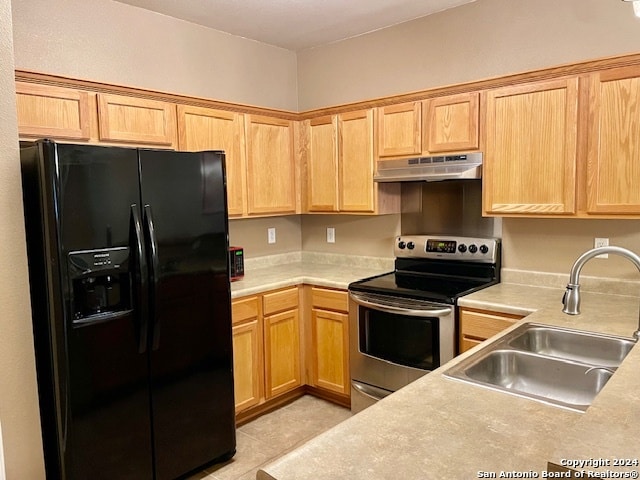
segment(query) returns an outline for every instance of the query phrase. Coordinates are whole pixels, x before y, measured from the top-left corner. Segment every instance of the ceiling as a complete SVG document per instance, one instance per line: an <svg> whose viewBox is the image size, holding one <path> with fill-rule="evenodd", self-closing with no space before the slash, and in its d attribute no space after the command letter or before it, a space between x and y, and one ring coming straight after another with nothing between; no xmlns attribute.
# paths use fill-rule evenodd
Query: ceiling
<svg viewBox="0 0 640 480"><path fill-rule="evenodd" d="M290 50L297 51L341 40L411 20L471 2L476 0L116 0L121 2L232 34Z"/></svg>

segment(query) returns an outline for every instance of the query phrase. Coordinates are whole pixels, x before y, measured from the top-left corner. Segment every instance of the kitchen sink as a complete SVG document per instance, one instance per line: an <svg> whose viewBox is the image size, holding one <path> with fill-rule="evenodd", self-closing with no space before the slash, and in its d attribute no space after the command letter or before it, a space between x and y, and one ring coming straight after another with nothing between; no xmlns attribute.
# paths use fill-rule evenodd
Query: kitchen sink
<svg viewBox="0 0 640 480"><path fill-rule="evenodd" d="M525 323L502 337L476 352L444 372L445 376L502 392L527 398L563 408L584 412L612 375L617 367L635 344L633 339L530 323Z"/></svg>
<svg viewBox="0 0 640 480"><path fill-rule="evenodd" d="M567 330L558 328L543 326L532 326L525 329L523 333L513 338L508 344L515 349L527 351L544 355L609 367L617 367L635 344L634 340L627 338L596 334L588 332Z"/></svg>

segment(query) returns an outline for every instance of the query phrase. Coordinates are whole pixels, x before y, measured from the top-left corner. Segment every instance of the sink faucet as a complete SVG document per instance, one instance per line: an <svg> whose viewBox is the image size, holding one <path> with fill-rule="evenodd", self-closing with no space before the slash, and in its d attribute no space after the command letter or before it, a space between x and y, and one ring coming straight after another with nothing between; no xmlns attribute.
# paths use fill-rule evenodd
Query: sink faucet
<svg viewBox="0 0 640 480"><path fill-rule="evenodd" d="M571 269L569 282L562 300L564 305L563 312L572 315L578 315L580 312L580 291L579 278L581 270L585 263L596 256L602 254L610 253L620 255L631 261L640 272L640 256L625 248L614 246L606 246L589 250L584 253L576 260ZM640 339L640 316L639 319L638 329L632 334L636 342Z"/></svg>

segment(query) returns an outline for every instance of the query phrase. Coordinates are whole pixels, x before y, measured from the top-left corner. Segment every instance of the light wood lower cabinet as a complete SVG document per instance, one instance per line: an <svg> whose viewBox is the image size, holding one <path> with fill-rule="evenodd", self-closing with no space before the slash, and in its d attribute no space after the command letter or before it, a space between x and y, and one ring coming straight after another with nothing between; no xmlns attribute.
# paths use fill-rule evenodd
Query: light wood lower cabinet
<svg viewBox="0 0 640 480"><path fill-rule="evenodd" d="M310 384L315 387L343 395L349 395L350 391L349 384L349 335L348 312L348 293L344 291L307 286L306 298L310 298L310 342Z"/></svg>
<svg viewBox="0 0 640 480"><path fill-rule="evenodd" d="M296 389L302 385L299 310L299 287L293 287L282 290L236 299L232 303L233 340L234 356L234 380L236 413L243 412L253 407L257 407L267 401Z"/></svg>
<svg viewBox="0 0 640 480"><path fill-rule="evenodd" d="M265 363L266 397L271 398L301 385L300 360L299 309L289 310L265 317L264 321L265 343Z"/></svg>
<svg viewBox="0 0 640 480"><path fill-rule="evenodd" d="M236 412L258 405L264 396L263 344L261 307L259 297L253 296L232 301L232 309L233 337L235 406Z"/></svg>
<svg viewBox="0 0 640 480"><path fill-rule="evenodd" d="M461 307L459 316L460 328L459 349L461 353L472 348L487 339L509 327L519 320L524 316L502 313L462 308Z"/></svg>

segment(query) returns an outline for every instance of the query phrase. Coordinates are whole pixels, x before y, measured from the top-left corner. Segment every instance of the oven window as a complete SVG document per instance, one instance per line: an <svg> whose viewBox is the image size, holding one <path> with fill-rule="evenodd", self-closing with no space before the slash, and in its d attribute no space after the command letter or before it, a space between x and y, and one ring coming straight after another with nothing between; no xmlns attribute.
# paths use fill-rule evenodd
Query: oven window
<svg viewBox="0 0 640 480"><path fill-rule="evenodd" d="M432 370L440 366L439 343L439 321L437 317L428 318L407 316L383 312L359 306L360 310L359 323L359 346L362 353L398 364L426 370Z"/></svg>

